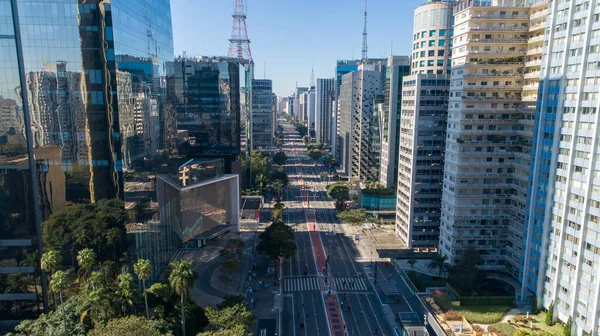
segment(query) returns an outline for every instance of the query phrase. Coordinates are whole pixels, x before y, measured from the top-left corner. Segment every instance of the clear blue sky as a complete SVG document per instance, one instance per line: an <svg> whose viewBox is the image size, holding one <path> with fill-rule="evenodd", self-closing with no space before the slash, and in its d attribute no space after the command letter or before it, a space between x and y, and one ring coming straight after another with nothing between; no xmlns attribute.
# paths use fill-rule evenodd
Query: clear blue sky
<svg viewBox="0 0 600 336"><path fill-rule="evenodd" d="M351 59L360 57L363 25L363 0L247 0L247 25L255 67L255 78L263 78L266 62L266 77L273 80L274 90L277 95L284 96L291 94L297 80L299 86L309 86L311 67L314 63L315 78L330 78L334 76L335 60L340 59ZM184 49L189 56L227 56L232 25L233 0L171 0L175 54L180 55ZM389 56L392 42L394 55L410 55L414 8L427 0L370 0L368 4L368 35L369 57Z"/></svg>

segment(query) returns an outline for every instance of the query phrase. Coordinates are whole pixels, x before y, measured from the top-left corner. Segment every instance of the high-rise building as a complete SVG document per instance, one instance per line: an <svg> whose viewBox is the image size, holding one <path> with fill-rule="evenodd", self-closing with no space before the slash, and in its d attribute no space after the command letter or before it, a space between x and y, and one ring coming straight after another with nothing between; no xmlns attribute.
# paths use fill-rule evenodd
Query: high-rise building
<svg viewBox="0 0 600 336"><path fill-rule="evenodd" d="M195 157L224 158L226 174L235 170L231 163L236 161L240 153L240 65L237 59L214 57L203 57L201 58L179 58L174 61L167 63L167 100L174 112L176 117L178 130L186 130L190 139L187 143L179 145L181 152Z"/></svg>
<svg viewBox="0 0 600 336"><path fill-rule="evenodd" d="M335 92L334 89L334 78L328 79L317 79L315 90L316 101L315 108L315 135L316 141L326 144L331 145L332 110Z"/></svg>
<svg viewBox="0 0 600 336"><path fill-rule="evenodd" d="M443 2L428 2L416 8L414 14L412 75L403 78L399 133L401 137L398 158L396 226L395 231L401 242L408 247L437 247L439 240L439 236L446 127L448 106L449 84L448 65L450 61L453 31L453 0Z"/></svg>
<svg viewBox="0 0 600 336"><path fill-rule="evenodd" d="M340 101L340 109L338 114L339 122L339 147L340 161L343 172L351 179L366 182L367 180L378 181L379 157L378 141L373 141L374 132L378 132L378 126L372 122L376 96L383 92L384 72L385 65L367 63L360 66L359 70L346 74L342 78Z"/></svg>
<svg viewBox="0 0 600 336"><path fill-rule="evenodd" d="M599 235L600 199L600 183L598 129L599 123L598 102L600 78L598 29L599 7L597 2L579 1L551 1L532 6L532 17L544 17L547 4L547 13L545 42L539 44L542 54L540 79L533 141L531 182L530 189L531 194L525 230L525 250L523 262L523 290L521 294L524 298L533 293L544 308L554 304L554 319L564 323L571 317L573 322L572 335L597 335L600 331L600 298L598 294L600 286L600 239ZM537 29L539 25L534 23L530 28ZM538 36L543 39L541 30Z"/></svg>
<svg viewBox="0 0 600 336"><path fill-rule="evenodd" d="M483 258L481 269L496 276L515 279L520 278L527 196L527 177L529 173L533 118L532 102L538 98L534 95L523 97L524 74L534 65L539 65L539 61L528 61L529 53L536 53L535 48L528 50L530 45L542 46L536 41L542 32L538 30L530 31L531 9L528 1L459 1L454 8L454 32L446 145L439 249L454 263L466 247L473 246Z"/></svg>
<svg viewBox="0 0 600 336"><path fill-rule="evenodd" d="M273 145L273 126L272 85L272 81L269 79L253 79L252 90L252 99L251 128L252 134L251 138L252 144L252 150L265 150L270 149Z"/></svg>
<svg viewBox="0 0 600 336"><path fill-rule="evenodd" d="M337 60L335 70L335 76L336 74L335 81L335 98L337 99L340 97L341 93L342 78L345 74L353 72L358 70L358 67L360 63L360 60Z"/></svg>
<svg viewBox="0 0 600 336"><path fill-rule="evenodd" d="M40 227L43 220L51 213L73 203L92 202L105 198L124 197L123 170L134 165L135 158L154 155L154 151L169 147L166 140L175 133L167 127L174 124L161 100L164 89L164 63L174 57L169 0L160 0L149 3L139 0L47 1L1 0L0 5L0 43L0 63L5 75L0 76L0 182L0 238L2 249L0 260L0 284L15 284L0 287L0 330L21 319L33 317L42 310L42 302L46 302L47 288L35 266L39 261L24 262L32 255L39 257L43 250Z"/></svg>
<svg viewBox="0 0 600 336"><path fill-rule="evenodd" d="M306 94L306 100L307 104L306 108L307 112L307 126L311 137L315 137L315 128L316 106L316 102L315 89L313 85Z"/></svg>
<svg viewBox="0 0 600 336"><path fill-rule="evenodd" d="M414 12L412 70L412 74L450 74L451 61L449 55L452 49L452 29L454 0L445 0L443 1L430 1L416 8ZM474 3L480 2L475 0Z"/></svg>
<svg viewBox="0 0 600 336"><path fill-rule="evenodd" d="M297 87L294 93L293 106L293 115L295 120L298 121L306 121L305 113L304 100L303 94L307 92L310 89L307 87Z"/></svg>
<svg viewBox="0 0 600 336"><path fill-rule="evenodd" d="M402 80L403 76L410 74L410 57L406 56L392 56L387 58L383 96L383 102L377 105L374 123L377 123L379 136L376 142L380 143L379 176L379 182L386 188L395 189L398 173L398 152L400 144L400 107L402 99Z"/></svg>

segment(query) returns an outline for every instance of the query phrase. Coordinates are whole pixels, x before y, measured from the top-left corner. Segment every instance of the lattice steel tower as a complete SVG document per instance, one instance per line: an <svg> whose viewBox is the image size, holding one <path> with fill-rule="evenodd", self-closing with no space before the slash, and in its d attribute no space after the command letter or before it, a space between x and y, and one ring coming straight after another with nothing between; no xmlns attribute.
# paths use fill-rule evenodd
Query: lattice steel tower
<svg viewBox="0 0 600 336"><path fill-rule="evenodd" d="M241 59L245 59L251 62L253 61L250 46L250 42L247 31L246 20L246 14L244 6L244 0L234 0L235 2L234 12L232 16L233 18L231 38L229 39L230 43L229 47L228 56Z"/></svg>

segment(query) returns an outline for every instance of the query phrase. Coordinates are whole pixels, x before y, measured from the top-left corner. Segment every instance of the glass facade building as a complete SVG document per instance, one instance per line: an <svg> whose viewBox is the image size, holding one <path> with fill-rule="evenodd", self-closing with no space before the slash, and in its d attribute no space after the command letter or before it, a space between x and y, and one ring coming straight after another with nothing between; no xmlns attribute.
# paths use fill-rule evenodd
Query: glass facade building
<svg viewBox="0 0 600 336"><path fill-rule="evenodd" d="M40 230L42 221L50 214L70 204L94 202L104 198L124 198L123 170L131 166L137 158L151 156L167 146L168 132L174 133L174 126L161 101L165 85L164 63L173 57L170 6L169 0L157 0L150 3L142 0L85 1L69 0L32 1L28 0L0 0L0 325L0 329L20 319L33 317L42 310L46 292L36 268L42 248ZM170 122L172 131L165 130Z"/></svg>
<svg viewBox="0 0 600 336"><path fill-rule="evenodd" d="M190 140L184 144L179 144L184 153L196 156L225 158L226 172L230 172L231 162L236 160L240 152L240 64L236 59L226 58L206 58L188 59L181 58L167 64L167 98L169 109L173 111L175 116L178 130L187 130Z"/></svg>
<svg viewBox="0 0 600 336"><path fill-rule="evenodd" d="M251 138L253 150L267 150L273 148L273 120L272 81L268 79L254 79L252 86L252 103L251 126L252 136Z"/></svg>

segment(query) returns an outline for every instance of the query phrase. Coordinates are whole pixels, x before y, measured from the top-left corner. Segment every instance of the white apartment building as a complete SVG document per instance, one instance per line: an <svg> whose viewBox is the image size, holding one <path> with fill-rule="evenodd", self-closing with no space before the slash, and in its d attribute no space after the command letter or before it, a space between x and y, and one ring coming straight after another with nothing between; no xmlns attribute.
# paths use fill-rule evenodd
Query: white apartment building
<svg viewBox="0 0 600 336"><path fill-rule="evenodd" d="M400 135L399 131L400 125L400 103L402 95L402 77L406 75L410 74L410 57L406 56L390 56L387 60L384 83L383 97L383 102L377 106L376 111L377 111L376 120L379 131L377 140L380 144L379 163L379 182L386 188L395 189L398 173L398 149L400 145Z"/></svg>
<svg viewBox="0 0 600 336"><path fill-rule="evenodd" d="M526 249L524 267L524 280L529 290L536 293L539 303L545 307L554 304L554 318L563 322L573 318L573 335L598 335L600 328L600 193L599 95L600 87L600 2L587 0L556 0L548 3L547 32L542 53L540 88L541 98L538 103L538 116L536 120L533 159L535 168L532 173L531 201L528 215Z"/></svg>
<svg viewBox="0 0 600 336"><path fill-rule="evenodd" d="M535 52L529 48L539 31L530 31L531 8L529 1L511 0L472 1L460 0L454 8L454 30L445 159L439 248L441 253L448 256L450 262L455 262L467 246L474 246L481 256L483 264L479 267L491 276L500 277L510 283L516 291L520 291L521 262L527 199L527 177L529 173L533 118L534 110L530 109L533 97L528 95L523 99L524 74L539 61L527 61Z"/></svg>

